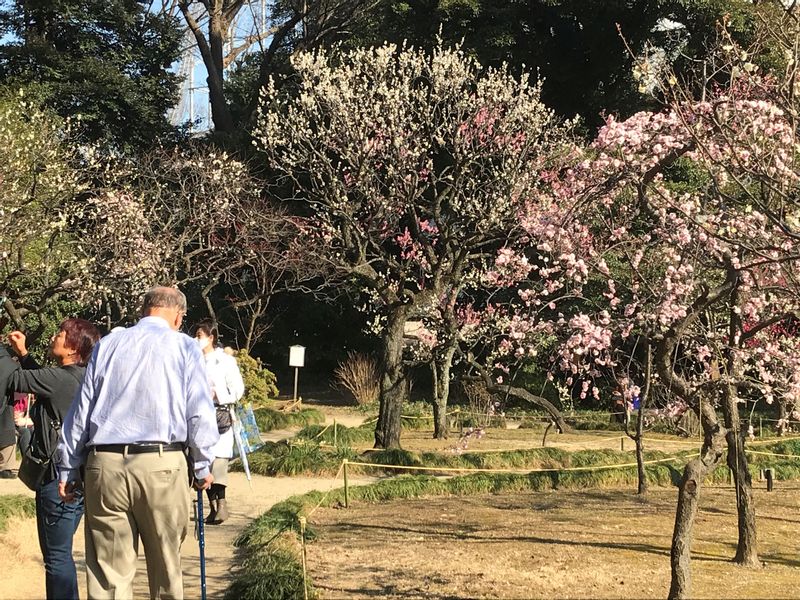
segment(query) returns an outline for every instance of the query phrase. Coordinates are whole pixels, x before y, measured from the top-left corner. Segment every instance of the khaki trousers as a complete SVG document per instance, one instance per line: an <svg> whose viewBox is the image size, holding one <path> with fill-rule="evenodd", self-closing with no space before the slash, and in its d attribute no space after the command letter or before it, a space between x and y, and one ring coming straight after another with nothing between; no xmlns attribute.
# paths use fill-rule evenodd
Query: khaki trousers
<svg viewBox="0 0 800 600"><path fill-rule="evenodd" d="M11 445L0 448L0 470L13 470L16 466L16 458L15 453L16 449L16 445Z"/></svg>
<svg viewBox="0 0 800 600"><path fill-rule="evenodd" d="M144 547L151 598L182 600L183 594L180 548L187 533L190 502L186 460L182 452L127 454L89 451L85 474L85 523L87 587L89 600L133 599L133 582L136 571L139 537Z"/></svg>

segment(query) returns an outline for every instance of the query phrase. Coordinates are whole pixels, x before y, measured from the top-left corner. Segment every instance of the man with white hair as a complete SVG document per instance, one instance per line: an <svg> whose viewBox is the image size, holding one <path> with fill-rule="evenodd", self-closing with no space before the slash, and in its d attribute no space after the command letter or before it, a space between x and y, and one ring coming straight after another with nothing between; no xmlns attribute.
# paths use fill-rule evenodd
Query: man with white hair
<svg viewBox="0 0 800 600"><path fill-rule="evenodd" d="M77 397L63 423L59 450L60 494L68 500L80 482L79 468L84 465L87 585L89 599L132 598L139 536L144 544L151 598L182 599L183 591L180 549L188 528L190 499L185 449L193 459L198 489L207 489L214 480L210 473L211 451L219 436L202 355L195 341L179 331L186 308L186 297L175 288L160 287L149 290L144 298L141 320L134 326L105 337L95 347Z"/></svg>

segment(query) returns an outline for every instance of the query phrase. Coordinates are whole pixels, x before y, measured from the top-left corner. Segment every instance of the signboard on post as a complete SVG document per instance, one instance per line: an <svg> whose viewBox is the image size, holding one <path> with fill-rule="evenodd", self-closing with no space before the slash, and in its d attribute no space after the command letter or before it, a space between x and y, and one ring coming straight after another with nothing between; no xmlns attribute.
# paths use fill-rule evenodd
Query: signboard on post
<svg viewBox="0 0 800 600"><path fill-rule="evenodd" d="M289 350L289 366L297 368L300 367L304 367L304 357L305 347L298 345L292 345Z"/></svg>
<svg viewBox="0 0 800 600"><path fill-rule="evenodd" d="M298 382L299 368L304 367L304 362L305 346L294 345L289 348L289 366L295 368L293 400L297 400Z"/></svg>

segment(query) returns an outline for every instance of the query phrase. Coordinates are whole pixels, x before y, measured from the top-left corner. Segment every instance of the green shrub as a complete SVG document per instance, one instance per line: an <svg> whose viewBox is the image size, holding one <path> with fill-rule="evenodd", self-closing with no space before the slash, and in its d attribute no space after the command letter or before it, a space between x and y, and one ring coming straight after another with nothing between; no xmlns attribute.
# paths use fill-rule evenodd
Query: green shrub
<svg viewBox="0 0 800 600"><path fill-rule="evenodd" d="M370 442L374 440L374 426L370 425L363 427L347 427L339 424L335 425L310 425L305 427L297 433L297 438L316 441L317 443L324 442L328 444L350 446L360 443Z"/></svg>
<svg viewBox="0 0 800 600"><path fill-rule="evenodd" d="M226 592L225 598L232 600L295 600L304 598L302 561L301 548L297 537L289 533L276 534L269 545L252 554L245 559L240 572ZM309 598L317 597L309 587Z"/></svg>
<svg viewBox="0 0 800 600"><path fill-rule="evenodd" d="M21 495L16 494L12 495L6 495L0 496L0 531L5 531L7 527L9 518L16 517L26 518L35 516L36 512L35 503L34 499Z"/></svg>
<svg viewBox="0 0 800 600"><path fill-rule="evenodd" d="M328 475L335 475L338 471L343 459L354 460L355 454L347 447L340 447L330 450L321 448L318 444L308 440L299 441L267 442L262 447L248 455L249 466L252 473L267 476ZM238 460L230 464L232 470L242 470L242 465Z"/></svg>
<svg viewBox="0 0 800 600"><path fill-rule="evenodd" d="M322 412L314 408L304 408L295 412L284 412L275 410L270 408L263 407L253 410L260 432L264 433L270 431L278 429L284 429L292 427L303 427L313 424L324 422L325 416Z"/></svg>
<svg viewBox="0 0 800 600"><path fill-rule="evenodd" d="M277 381L275 374L263 367L261 359L250 356L245 350L240 350L235 355L245 386L245 392L242 402L251 402L254 408L267 406L270 398L276 398L278 394Z"/></svg>

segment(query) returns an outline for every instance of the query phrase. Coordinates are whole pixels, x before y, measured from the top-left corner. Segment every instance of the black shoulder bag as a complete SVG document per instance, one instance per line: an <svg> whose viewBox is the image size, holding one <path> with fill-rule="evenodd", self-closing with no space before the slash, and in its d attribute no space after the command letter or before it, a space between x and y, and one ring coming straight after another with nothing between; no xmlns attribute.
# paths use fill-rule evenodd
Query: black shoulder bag
<svg viewBox="0 0 800 600"><path fill-rule="evenodd" d="M49 402L43 406L50 421L49 431L45 435L49 435L49 444L44 448L37 448L35 443L31 442L22 454L20 466L18 472L18 477L30 490L37 491L52 470L52 460L57 450L62 423L55 414L51 403ZM72 370L65 369L80 385L82 381Z"/></svg>
<svg viewBox="0 0 800 600"><path fill-rule="evenodd" d="M58 447L58 439L61 428L61 422L45 407L47 414L51 421L49 431L51 450L47 453L37 452L36 444L31 442L22 454L20 466L18 472L18 478L30 489L34 491L38 490L46 477L50 474L52 467L52 459Z"/></svg>

